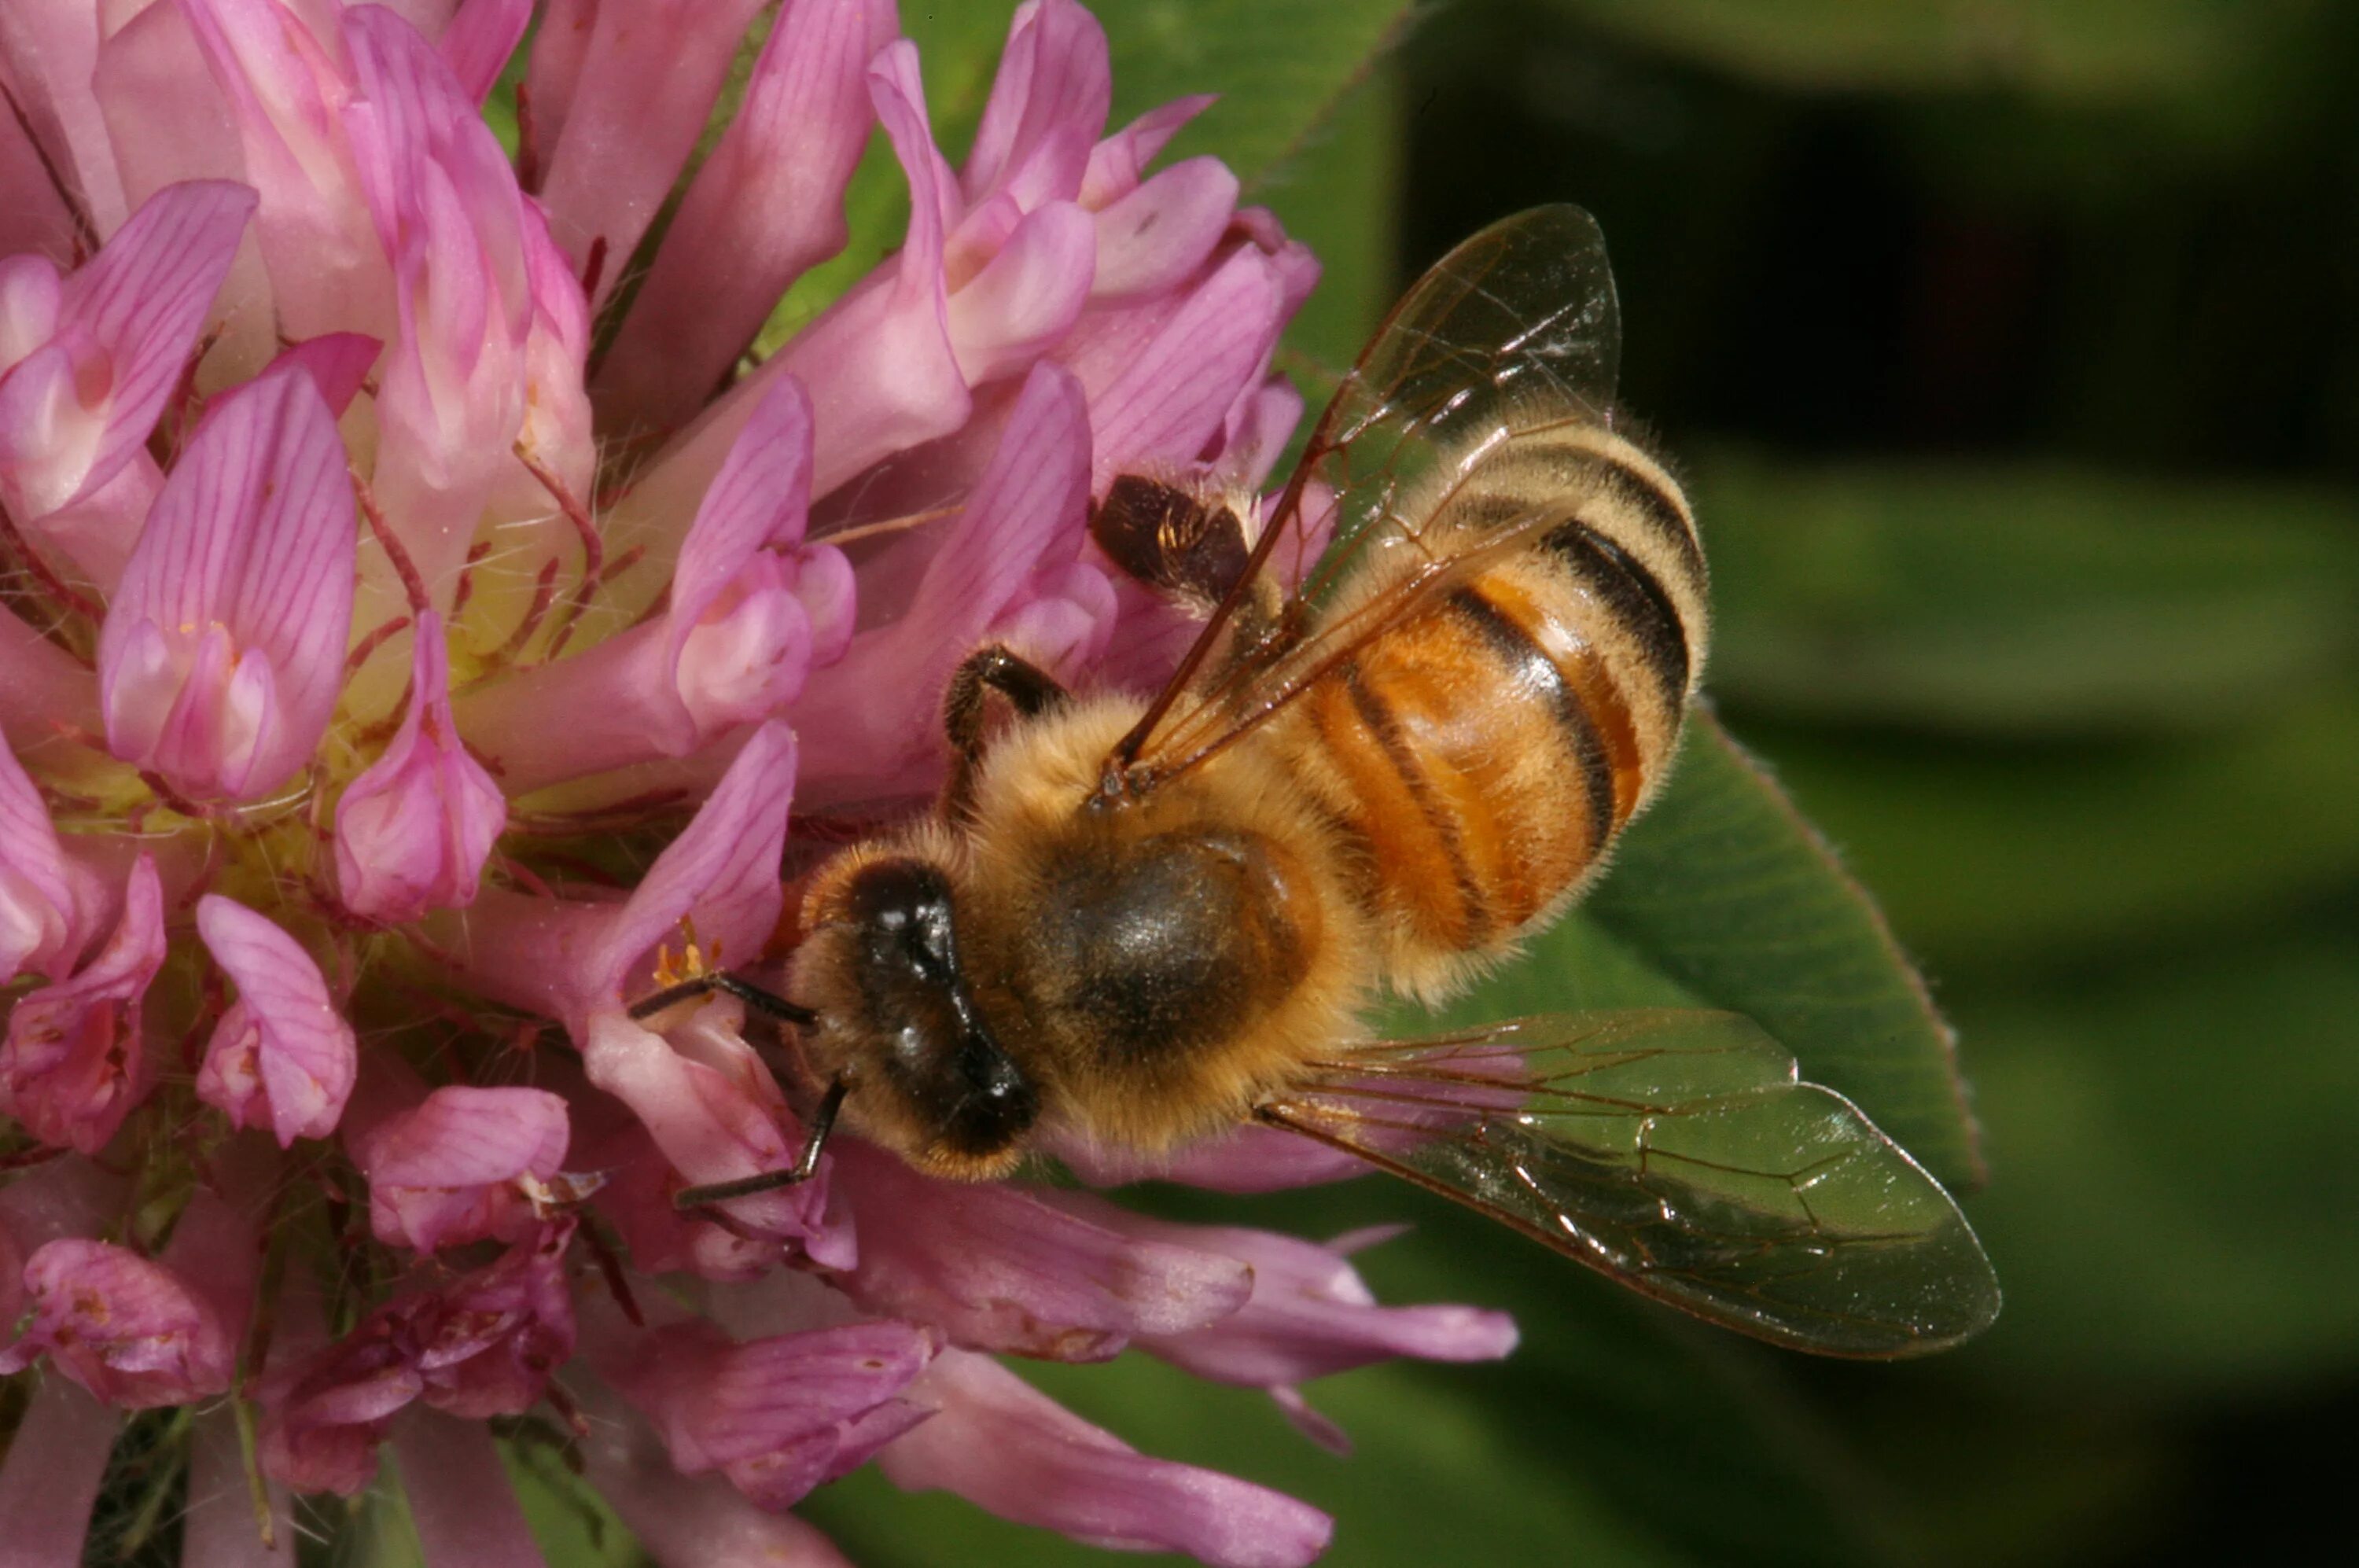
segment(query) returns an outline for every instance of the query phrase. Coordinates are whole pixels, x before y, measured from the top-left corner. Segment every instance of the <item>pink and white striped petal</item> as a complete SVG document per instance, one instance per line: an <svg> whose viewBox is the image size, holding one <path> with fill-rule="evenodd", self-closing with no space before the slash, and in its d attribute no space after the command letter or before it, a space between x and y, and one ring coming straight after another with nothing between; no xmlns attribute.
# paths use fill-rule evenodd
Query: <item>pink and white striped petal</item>
<svg viewBox="0 0 2359 1568"><path fill-rule="evenodd" d="M97 656L109 749L193 799L258 800L286 783L316 749L336 702L351 615L355 553L354 510L336 423L310 373L288 365L222 397L209 411L159 495L102 627Z"/></svg>
<svg viewBox="0 0 2359 1568"><path fill-rule="evenodd" d="M462 92L480 107L531 22L532 0L462 0L436 43Z"/></svg>
<svg viewBox="0 0 2359 1568"><path fill-rule="evenodd" d="M212 1036L196 1083L198 1097L225 1112L235 1126L267 1128L284 1149L299 1138L323 1138L333 1133L353 1087L357 1067L357 1038L336 1005L314 960L302 945L269 918L220 895L207 894L197 902L196 921L202 942L238 991Z"/></svg>
<svg viewBox="0 0 2359 1568"><path fill-rule="evenodd" d="M1077 198L1094 145L1103 133L1111 100L1111 70L1104 29L1088 11L1072 0L1028 0L1016 9L992 91L960 180L969 206L978 206L995 192L1009 192L1027 212L1050 200Z"/></svg>
<svg viewBox="0 0 2359 1568"><path fill-rule="evenodd" d="M1144 170L1177 133L1216 101L1213 95L1201 94L1181 98L1150 110L1097 144L1091 153L1078 200L1093 211L1103 211L1136 189L1144 178Z"/></svg>
<svg viewBox="0 0 2359 1568"><path fill-rule="evenodd" d="M0 501L28 525L98 489L139 452L179 381L208 310L230 266L256 199L250 187L208 180L169 186L151 196L90 262L59 284L52 335L0 375ZM37 290L21 274L39 260L17 264L18 333L31 316L26 301Z"/></svg>
<svg viewBox="0 0 2359 1568"><path fill-rule="evenodd" d="M400 727L378 759L353 779L336 804L333 830L338 897L348 911L364 920L390 924L416 920L431 909L465 908L473 902L490 851L506 823L506 799L499 785L461 742L452 714L449 688L448 654L440 616L430 610L420 614L414 630L410 693Z"/></svg>

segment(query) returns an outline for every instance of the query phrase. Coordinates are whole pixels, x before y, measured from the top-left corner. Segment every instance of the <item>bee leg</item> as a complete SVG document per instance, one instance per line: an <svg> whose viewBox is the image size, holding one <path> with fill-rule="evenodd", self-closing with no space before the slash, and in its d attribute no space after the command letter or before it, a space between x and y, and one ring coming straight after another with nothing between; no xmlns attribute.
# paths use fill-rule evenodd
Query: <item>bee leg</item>
<svg viewBox="0 0 2359 1568"><path fill-rule="evenodd" d="M970 802L974 772L986 746L985 724L987 696L994 691L1005 696L1020 716L1029 717L1056 709L1070 700L1070 693L1047 672L996 643L975 650L956 669L946 689L943 712L945 728L956 758L943 804L945 816L962 817Z"/></svg>
<svg viewBox="0 0 2359 1568"><path fill-rule="evenodd" d="M716 992L734 997L753 1010L787 1023L805 1028L817 1022L817 1013L724 972L712 972L668 986L631 1005L626 1013L634 1019L646 1019L681 1001Z"/></svg>
<svg viewBox="0 0 2359 1568"><path fill-rule="evenodd" d="M814 1176L822 1150L831 1137L850 1086L848 1079L839 1077L832 1081L814 1115L802 1149L793 1167L723 1182L682 1189L673 1196L675 1209L689 1210L799 1184Z"/></svg>

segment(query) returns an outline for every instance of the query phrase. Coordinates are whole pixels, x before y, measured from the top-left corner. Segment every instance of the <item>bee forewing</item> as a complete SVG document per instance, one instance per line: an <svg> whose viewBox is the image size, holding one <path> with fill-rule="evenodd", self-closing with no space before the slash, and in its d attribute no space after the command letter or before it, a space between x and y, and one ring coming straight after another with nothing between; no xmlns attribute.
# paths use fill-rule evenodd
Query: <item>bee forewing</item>
<svg viewBox="0 0 2359 1568"><path fill-rule="evenodd" d="M1768 1341L1824 1355L1898 1357L1951 1346L1988 1326L2000 1308L1997 1282L1973 1231L1947 1192L1840 1094L1799 1080L1793 1059L1751 1021L1729 1013L1653 1011L1524 1019L1445 1039L1365 1047L1318 1064L1310 1080L1257 1107L1260 1118L1341 1149L1507 1224L1649 1296Z"/></svg>

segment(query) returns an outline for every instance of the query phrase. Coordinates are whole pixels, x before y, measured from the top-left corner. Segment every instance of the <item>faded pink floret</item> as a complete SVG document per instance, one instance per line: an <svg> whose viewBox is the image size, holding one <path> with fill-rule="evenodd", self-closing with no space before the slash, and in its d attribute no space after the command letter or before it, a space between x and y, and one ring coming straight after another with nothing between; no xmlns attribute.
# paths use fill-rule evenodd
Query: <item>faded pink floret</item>
<svg viewBox="0 0 2359 1568"><path fill-rule="evenodd" d="M197 1082L198 1096L227 1113L234 1125L269 1129L283 1149L299 1138L322 1138L333 1133L352 1091L357 1069L357 1040L312 957L296 940L268 918L220 895L207 894L198 901L196 921L201 938L237 993L212 1036Z"/></svg>
<svg viewBox="0 0 2359 1568"><path fill-rule="evenodd" d="M431 909L464 908L473 902L490 851L507 821L506 798L488 771L467 750L456 732L449 690L448 653L440 617L430 610L420 613L413 633L410 690L401 725L376 761L353 779L337 803L333 825L337 894L347 911L364 920L391 924L416 920Z"/></svg>
<svg viewBox="0 0 2359 1568"><path fill-rule="evenodd" d="M92 1155L103 1149L151 1084L143 1036L142 1002L166 955L161 890L153 859L142 854L128 877L113 933L85 965L68 977L19 997L10 1010L5 1043L0 1043L0 1111L15 1117L39 1141Z"/></svg>
<svg viewBox="0 0 2359 1568"><path fill-rule="evenodd" d="M59 1239L40 1247L23 1266L23 1282L32 1307L32 1321L20 1339L0 1355L0 1373L18 1372L41 1355L89 1392L119 1409L135 1410L189 1403L225 1392L234 1368L234 1345L209 1302L172 1270L119 1247L92 1240Z"/></svg>
<svg viewBox="0 0 2359 1568"><path fill-rule="evenodd" d="M354 1157L369 1184L372 1229L379 1241L424 1252L484 1239L517 1240L538 1223L537 1203L563 1163L571 1136L567 1102L556 1094L520 1086L482 1088L454 1083L433 1090L417 1107L387 1116L361 1138Z"/></svg>
<svg viewBox="0 0 2359 1568"><path fill-rule="evenodd" d="M108 746L118 757L160 775L177 792L195 800L257 800L287 783L315 752L336 702L353 603L355 514L342 441L317 383L302 365L279 367L224 397L211 409L158 496L101 629L99 665Z"/></svg>

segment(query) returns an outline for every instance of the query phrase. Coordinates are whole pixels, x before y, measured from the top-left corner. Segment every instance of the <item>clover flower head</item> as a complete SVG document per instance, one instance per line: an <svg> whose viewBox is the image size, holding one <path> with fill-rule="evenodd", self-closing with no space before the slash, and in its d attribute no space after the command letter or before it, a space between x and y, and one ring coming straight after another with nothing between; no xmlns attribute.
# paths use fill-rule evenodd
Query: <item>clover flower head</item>
<svg viewBox="0 0 2359 1568"><path fill-rule="evenodd" d="M0 36L0 1373L38 1379L0 1460L0 1497L51 1499L9 1522L24 1561L72 1561L125 1413L190 1406L190 1561L252 1555L255 1497L283 1546L293 1493L353 1494L392 1453L430 1562L533 1561L487 1422L552 1433L659 1560L687 1564L752 1548L832 1561L790 1505L859 1465L1083 1539L1246 1565L1305 1563L1327 1541L1325 1517L1256 1485L1141 1454L1036 1393L999 1356L1098 1361L1134 1346L1212 1381L1266 1389L1321 1441L1340 1441L1295 1390L1305 1380L1386 1356L1501 1356L1513 1329L1495 1313L1377 1305L1336 1246L1150 1220L1082 1192L940 1182L848 1139L802 1184L681 1212L672 1194L789 1166L804 1136L791 1101L726 998L652 1027L628 1011L690 936L712 963L756 958L780 923L780 866L796 822L860 803L920 801L942 777L939 691L977 643L1006 641L1069 681L1148 687L1172 668L1174 623L1087 541L1088 508L1117 475L1151 469L1259 485L1301 407L1270 361L1318 268L1214 158L1154 164L1201 99L1110 129L1107 40L1075 0L1023 4L964 163L937 150L918 55L886 0L785 0L718 140L692 158L757 5L551 3L521 66L521 145L504 147L481 110L532 20L527 0L401 5L179 0L140 7L31 6ZM788 287L846 244L843 193L872 130L882 130L911 198L906 243L757 364L748 351ZM1190 1165L1232 1186L1327 1172L1257 1162L1250 1141Z"/></svg>

